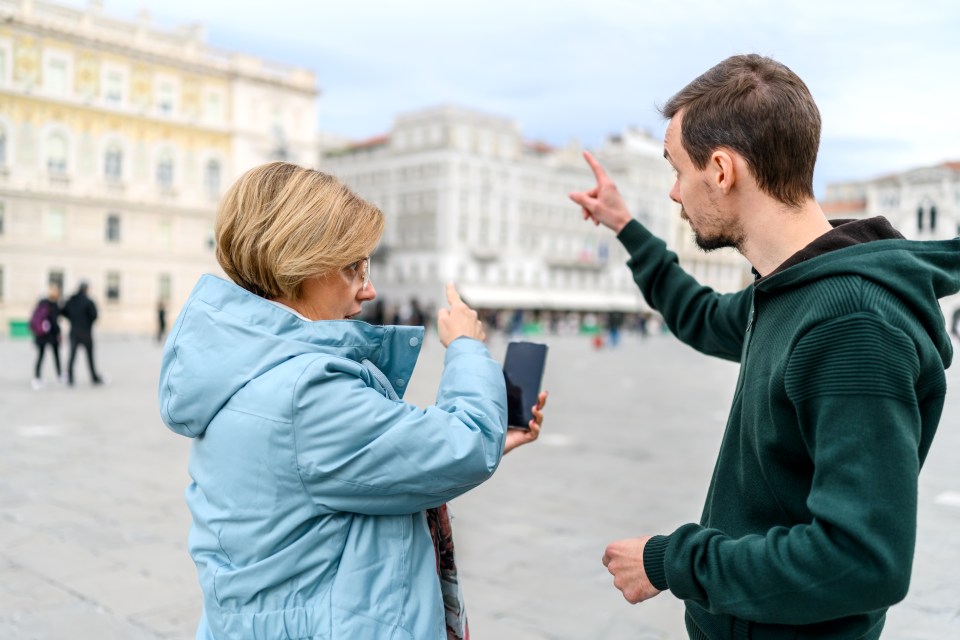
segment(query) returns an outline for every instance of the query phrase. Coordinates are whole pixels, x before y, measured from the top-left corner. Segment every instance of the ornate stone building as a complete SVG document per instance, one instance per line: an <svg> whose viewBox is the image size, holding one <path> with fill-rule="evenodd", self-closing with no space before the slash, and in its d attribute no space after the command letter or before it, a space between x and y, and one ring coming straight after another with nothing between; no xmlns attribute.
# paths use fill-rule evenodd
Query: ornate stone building
<svg viewBox="0 0 960 640"><path fill-rule="evenodd" d="M387 230L372 265L381 293L400 305L412 297L430 306L443 304L443 282L456 281L464 298L477 307L591 312L644 310L645 305L625 265L627 254L609 230L585 223L567 193L591 187L593 178L576 142L560 149L524 140L516 124L509 119L460 107L446 106L399 115L389 134L324 152L320 167L339 176L360 194L378 204L387 214ZM684 263L703 281L725 291L743 286L745 269L742 257L699 253L688 239L689 229L679 218L678 208L668 197L674 176L663 157L662 142L634 129L608 138L595 154L614 178L636 218L678 250Z"/></svg>
<svg viewBox="0 0 960 640"><path fill-rule="evenodd" d="M822 206L828 216L836 218L861 218L879 215L886 217L896 229L908 238L923 240L949 239L960 236L960 162L946 162L933 166L918 168L865 181L828 184ZM954 318L960 311L960 294L941 301L945 317L951 325L958 320Z"/></svg>
<svg viewBox="0 0 960 640"><path fill-rule="evenodd" d="M279 157L311 165L316 159L316 82L312 72L210 48L199 25L168 30L155 27L144 12L136 21L120 21L103 14L100 1L79 10L32 0L0 0L0 334L19 328L50 283L60 284L67 295L84 279L101 311L100 331L119 333L144 333L154 329L157 301L166 300L170 322L201 273L219 271L213 256L212 223L221 191L248 167Z"/></svg>

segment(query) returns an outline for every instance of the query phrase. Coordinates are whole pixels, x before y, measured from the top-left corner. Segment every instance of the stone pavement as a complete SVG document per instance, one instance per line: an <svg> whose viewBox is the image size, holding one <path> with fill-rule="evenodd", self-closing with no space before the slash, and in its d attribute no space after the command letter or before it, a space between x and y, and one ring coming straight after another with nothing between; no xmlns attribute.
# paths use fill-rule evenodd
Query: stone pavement
<svg viewBox="0 0 960 640"><path fill-rule="evenodd" d="M473 638L479 640L683 639L682 605L668 593L635 607L625 603L599 560L607 543L619 538L666 531L698 518L736 378L737 366L697 355L667 335L641 339L628 335L618 349L593 350L585 337L551 338L545 386L552 391L541 441L507 456L493 480L454 502L455 528ZM0 639L123 639L192 638L200 606L200 594L185 544L190 520L183 500L189 442L164 428L155 409L160 347L145 339L107 338L98 341L100 367L113 377L108 387L91 387L81 366L75 389L52 382L36 393L28 385L34 354L32 343L0 340L0 530ZM922 475L917 552L910 595L890 613L884 638L907 640L960 637L960 398L958 366L947 372L951 391L942 425ZM434 339L427 344L406 399L422 406L432 402L444 351ZM495 338L490 349L502 359L504 339Z"/></svg>

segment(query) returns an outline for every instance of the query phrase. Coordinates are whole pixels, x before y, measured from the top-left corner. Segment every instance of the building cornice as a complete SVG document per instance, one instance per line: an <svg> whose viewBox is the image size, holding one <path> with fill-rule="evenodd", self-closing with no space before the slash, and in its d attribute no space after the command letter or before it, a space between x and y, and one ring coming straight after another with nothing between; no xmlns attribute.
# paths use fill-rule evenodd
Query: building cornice
<svg viewBox="0 0 960 640"><path fill-rule="evenodd" d="M315 74L307 69L270 62L247 55L219 50L208 46L196 35L200 28L187 28L178 33L159 30L144 22L126 22L102 16L94 9L80 10L29 0L0 0L0 21L37 36L54 38L78 46L115 54L132 60L175 67L191 73L216 76L228 80L245 80L301 93L312 98L319 95Z"/></svg>
<svg viewBox="0 0 960 640"><path fill-rule="evenodd" d="M200 132L214 136L229 136L235 132L224 126L217 126L177 117L163 117L146 112L140 112L132 109L126 110L85 101L82 97L53 96L45 94L40 90L28 92L20 89L0 86L0 97L8 97L16 101L44 103L54 107L60 107L88 113L107 118L117 118L130 121L130 124L140 125L145 122L155 126L181 130L192 133Z"/></svg>
<svg viewBox="0 0 960 640"><path fill-rule="evenodd" d="M78 205L89 208L99 208L134 212L155 213L159 208L180 215L188 215L200 218L208 218L212 220L217 209L214 202L208 207L179 203L174 199L159 199L151 201L116 198L99 195L92 195L88 192L78 193L72 193L68 190L25 189L21 188L11 189L0 186L0 197L11 199L23 199L35 201L55 201L59 204Z"/></svg>

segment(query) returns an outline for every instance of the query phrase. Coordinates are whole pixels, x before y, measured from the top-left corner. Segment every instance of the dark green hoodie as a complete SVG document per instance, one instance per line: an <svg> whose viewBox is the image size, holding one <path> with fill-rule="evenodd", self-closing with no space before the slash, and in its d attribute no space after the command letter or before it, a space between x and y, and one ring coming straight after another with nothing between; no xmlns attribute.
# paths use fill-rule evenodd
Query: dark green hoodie
<svg viewBox="0 0 960 640"><path fill-rule="evenodd" d="M946 389L944 370L950 363L953 351L937 299L960 290L960 241L922 242L903 240L882 217L840 225L783 264L779 269L739 293L722 295L702 286L678 266L675 254L634 220L618 236L632 257L628 263L643 294L678 338L704 353L741 362L739 380L700 523L684 525L669 535L651 538L644 553L644 566L653 585L686 601L688 630L692 638L878 638L887 608L906 596L915 542L918 474L940 420Z"/></svg>

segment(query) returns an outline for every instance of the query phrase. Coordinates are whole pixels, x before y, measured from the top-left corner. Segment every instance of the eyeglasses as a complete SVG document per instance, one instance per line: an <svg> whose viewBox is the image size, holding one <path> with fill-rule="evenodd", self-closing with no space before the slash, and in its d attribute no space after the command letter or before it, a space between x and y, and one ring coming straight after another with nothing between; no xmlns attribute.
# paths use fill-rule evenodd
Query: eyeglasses
<svg viewBox="0 0 960 640"><path fill-rule="evenodd" d="M343 268L343 270L353 282L359 276L361 283L361 290L365 291L368 287L370 282L370 257L365 257Z"/></svg>

